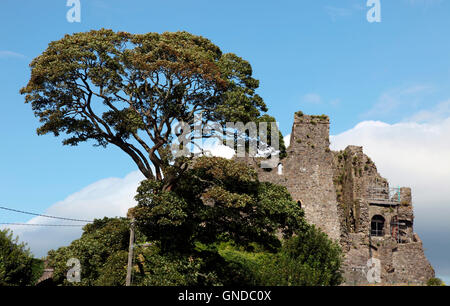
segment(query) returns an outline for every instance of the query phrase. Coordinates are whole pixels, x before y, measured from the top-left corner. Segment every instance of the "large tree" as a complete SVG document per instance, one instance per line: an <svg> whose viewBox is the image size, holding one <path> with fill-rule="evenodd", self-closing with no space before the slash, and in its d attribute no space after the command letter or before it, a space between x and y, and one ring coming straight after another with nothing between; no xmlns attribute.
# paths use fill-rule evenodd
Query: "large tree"
<svg viewBox="0 0 450 306"><path fill-rule="evenodd" d="M257 122L261 112L267 111L264 101L255 91L260 83L252 77L252 68L248 62L232 53L224 53L208 39L185 32L134 34L102 29L67 36L57 41L51 42L46 50L31 62L31 77L26 87L21 89L21 93L26 95L25 101L31 104L35 114L42 124L38 129L38 135L52 133L56 136L64 133L67 137L62 141L66 145L74 145L93 139L98 146L116 145L130 156L147 179L165 180L165 188L169 190L175 178L165 173L170 159L167 153L173 138L173 125L178 122L184 122L194 129L194 116L202 115L202 128L212 121L223 125L227 122ZM174 165L186 169L186 163L179 162ZM154 174L151 165L155 168Z"/></svg>

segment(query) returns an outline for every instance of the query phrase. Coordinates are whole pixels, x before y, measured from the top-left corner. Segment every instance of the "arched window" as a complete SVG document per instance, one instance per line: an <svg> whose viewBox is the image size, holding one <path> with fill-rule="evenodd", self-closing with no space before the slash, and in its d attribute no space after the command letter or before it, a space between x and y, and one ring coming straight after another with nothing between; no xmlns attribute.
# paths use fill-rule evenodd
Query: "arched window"
<svg viewBox="0 0 450 306"><path fill-rule="evenodd" d="M297 203L300 209L301 207L302 209L302 204L300 200L298 201L297 202Z"/></svg>
<svg viewBox="0 0 450 306"><path fill-rule="evenodd" d="M374 236L384 236L384 228L385 218L380 215L376 215L372 217L371 224L371 235Z"/></svg>

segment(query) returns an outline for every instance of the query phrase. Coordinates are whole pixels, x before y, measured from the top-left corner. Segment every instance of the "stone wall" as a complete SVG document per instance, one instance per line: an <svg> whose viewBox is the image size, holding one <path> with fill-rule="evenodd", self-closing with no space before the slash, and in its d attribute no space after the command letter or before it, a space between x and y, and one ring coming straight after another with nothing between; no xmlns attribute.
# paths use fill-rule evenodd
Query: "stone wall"
<svg viewBox="0 0 450 306"><path fill-rule="evenodd" d="M332 239L339 240L340 234L340 226L337 209L336 191L333 182L333 154L329 148L329 118L325 116L311 116L303 115L296 116L292 130L290 146L287 148L288 156L280 162L282 166L282 172L280 175L276 168L269 171L256 166L260 181L267 181L286 186L294 200L298 202L304 210L306 218L309 222L316 225L329 235Z"/></svg>
<svg viewBox="0 0 450 306"><path fill-rule="evenodd" d="M429 278L434 277L434 271L426 258L418 235L413 232L413 211L411 189L406 187L400 188L397 194L390 194L389 182L379 174L375 165L368 156L363 153L362 147L348 146L344 151L334 152L334 180L339 205L338 209L341 225L341 244L344 254L344 275L347 284L367 284L367 263L369 258L379 259L381 263L381 283L425 283ZM371 221L374 216L382 216L384 219L383 236L374 238L371 233ZM385 197L386 202L374 200Z"/></svg>
<svg viewBox="0 0 450 306"><path fill-rule="evenodd" d="M329 118L325 116L310 116L299 112L295 115L287 157L280 161L279 169L262 169L256 159L246 159L245 161L256 168L260 180L286 186L293 198L304 210L307 221L319 227L331 238L340 242L344 254L343 271L347 284L368 284L366 274L368 270L367 263L369 258L378 258L381 263L381 279L383 283L423 283L434 276L434 271L424 254L421 241L413 231L413 213L411 188L400 188L400 199L392 199L393 203L376 204L371 198L371 186L383 191L381 195L389 201L389 182L379 174L373 161L363 153L363 147L349 146L344 150L337 153L329 150ZM383 236L373 238L370 234L372 216L379 215L385 219ZM398 227L390 226L395 221Z"/></svg>

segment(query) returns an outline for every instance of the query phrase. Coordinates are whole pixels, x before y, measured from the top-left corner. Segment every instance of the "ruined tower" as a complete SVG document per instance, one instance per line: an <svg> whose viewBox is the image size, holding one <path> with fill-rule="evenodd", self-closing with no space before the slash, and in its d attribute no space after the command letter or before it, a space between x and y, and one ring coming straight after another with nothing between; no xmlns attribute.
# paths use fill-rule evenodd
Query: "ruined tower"
<svg viewBox="0 0 450 306"><path fill-rule="evenodd" d="M377 259L380 265L379 281L383 283L394 283L399 284L416 283L423 284L434 275L434 271L425 256L421 240L413 230L413 223L414 219L412 201L411 189L406 187L391 187L388 181L379 174L375 165L369 157L363 153L363 147L349 146L344 151L334 152L334 180L339 208L339 212L341 228L341 246L345 255L344 266L344 276L348 284L363 284L368 282L367 272L375 267L368 267L368 259L373 258Z"/></svg>
<svg viewBox="0 0 450 306"><path fill-rule="evenodd" d="M309 116L297 113L292 130L290 145L287 151L288 156L280 162L281 171L258 169L260 181L269 181L286 186L294 200L298 202L304 210L306 218L309 222L316 225L329 235L332 239L339 240L340 236L340 225L338 215L338 211L336 193L333 182L333 154L329 148L329 118L326 116Z"/></svg>
<svg viewBox="0 0 450 306"><path fill-rule="evenodd" d="M307 221L319 227L331 238L339 242L344 254L343 272L346 284L366 284L372 280L368 277L375 262L379 264L379 274L374 280L383 283L424 283L434 275L434 271L424 254L422 243L413 230L414 219L411 192L411 188L392 188L387 180L380 175L371 159L363 153L362 147L348 146L345 150L338 152L331 151L329 147L329 119L326 115L318 116L306 115L297 111L294 120L287 157L281 160L277 168L271 169L262 169L253 163L261 181L267 181L286 186L293 198L304 210Z"/></svg>

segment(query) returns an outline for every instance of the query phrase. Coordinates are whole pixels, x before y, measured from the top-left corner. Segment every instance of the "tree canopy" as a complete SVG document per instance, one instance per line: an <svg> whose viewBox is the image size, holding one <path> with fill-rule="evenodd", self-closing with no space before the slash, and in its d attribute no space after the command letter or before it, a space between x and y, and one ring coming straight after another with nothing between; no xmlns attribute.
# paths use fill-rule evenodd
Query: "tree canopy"
<svg viewBox="0 0 450 306"><path fill-rule="evenodd" d="M135 217L138 224L146 236L153 240L159 240L164 251L170 250L179 252L188 251L198 242L205 244L211 244L218 240L230 240L238 245L247 246L254 241L272 251L280 246L279 236L290 237L295 233L307 228L303 212L293 200L285 187L258 181L256 172L251 168L239 162L217 157L199 157L191 164L190 168L181 174L174 188L169 191L163 190L161 182L148 180L142 182L136 197L138 205L129 212Z"/></svg>
<svg viewBox="0 0 450 306"><path fill-rule="evenodd" d="M256 92L260 82L252 77L252 67L248 62L232 53L224 53L208 39L185 32L174 32L137 34L101 29L66 36L60 40L51 42L46 50L31 62L31 78L21 92L42 124L38 129L38 135L52 133L56 136L63 134L67 136L62 142L66 145L74 145L93 139L98 146L116 145L130 156L147 179L172 180L171 176L165 176L167 149L173 138L173 123L184 122L194 129L194 118L201 113L203 127L212 121L220 123L257 121L267 109L263 100ZM154 174L151 165L155 168Z"/></svg>
<svg viewBox="0 0 450 306"><path fill-rule="evenodd" d="M215 157L198 157L182 175L172 190L161 190L163 182L155 180L143 180L135 197L139 204L130 211L136 221L136 242L133 278L133 285L335 285L341 282L340 266L341 254L339 246L319 230L307 224L303 212L284 187L258 181L254 170L239 162ZM55 282L59 284L70 284L64 279L68 268L65 264L69 258L74 257L80 260L82 267L80 285L123 285L125 281L129 231L129 220L106 218L85 226L83 235L68 246L49 253L49 264L55 268Z"/></svg>

